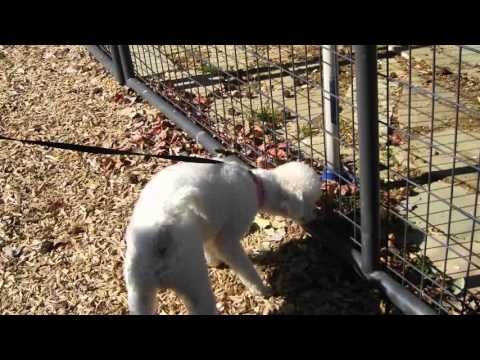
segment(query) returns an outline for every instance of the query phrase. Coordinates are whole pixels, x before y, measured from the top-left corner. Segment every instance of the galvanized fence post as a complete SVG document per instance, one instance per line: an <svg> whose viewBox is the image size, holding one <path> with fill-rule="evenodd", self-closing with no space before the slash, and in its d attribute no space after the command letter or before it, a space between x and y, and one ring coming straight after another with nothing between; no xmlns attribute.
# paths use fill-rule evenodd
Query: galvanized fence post
<svg viewBox="0 0 480 360"><path fill-rule="evenodd" d="M117 46L113 45L110 46L111 52L112 68L114 73L113 75L119 83L120 85L124 85L126 81L124 77L118 50Z"/></svg>
<svg viewBox="0 0 480 360"><path fill-rule="evenodd" d="M121 85L125 84L126 79L123 77L123 73L117 51L116 46L112 45L110 47L109 52L105 51L101 46L97 45L87 45L86 47L91 54L108 70Z"/></svg>
<svg viewBox="0 0 480 360"><path fill-rule="evenodd" d="M340 174L341 166L340 167L339 118L338 105L339 101L338 96L338 66L336 53L337 49L337 45L322 45L322 58L323 80L323 89L324 105L326 153L325 158L326 168L324 174L324 179L329 180L337 177L333 173Z"/></svg>
<svg viewBox="0 0 480 360"><path fill-rule="evenodd" d="M125 81L126 82L131 78L135 77L133 64L131 55L130 50L128 45L117 45L116 47L118 51L122 70Z"/></svg>
<svg viewBox="0 0 480 360"><path fill-rule="evenodd" d="M379 194L380 190L379 171L379 142L378 119L377 61L376 45L355 45L355 52L356 80L359 133L360 167L360 192L361 214L362 267L364 272L369 274L378 269L379 261L380 211Z"/></svg>

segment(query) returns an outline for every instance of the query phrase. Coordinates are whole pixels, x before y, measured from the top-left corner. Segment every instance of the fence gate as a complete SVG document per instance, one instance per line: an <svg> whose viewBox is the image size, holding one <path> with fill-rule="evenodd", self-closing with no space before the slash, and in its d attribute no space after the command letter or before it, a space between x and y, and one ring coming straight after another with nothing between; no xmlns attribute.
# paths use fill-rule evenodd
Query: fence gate
<svg viewBox="0 0 480 360"><path fill-rule="evenodd" d="M328 221L311 224L307 230L354 266L358 273L382 289L394 304L406 314L478 314L480 298L480 249L478 192L480 179L480 45L389 46L343 45L93 45L87 48L113 75L120 84L128 86L152 104L211 152L221 147L236 151L240 160L252 166L269 168L291 160L305 160L319 172L326 195L322 206L330 215Z"/></svg>

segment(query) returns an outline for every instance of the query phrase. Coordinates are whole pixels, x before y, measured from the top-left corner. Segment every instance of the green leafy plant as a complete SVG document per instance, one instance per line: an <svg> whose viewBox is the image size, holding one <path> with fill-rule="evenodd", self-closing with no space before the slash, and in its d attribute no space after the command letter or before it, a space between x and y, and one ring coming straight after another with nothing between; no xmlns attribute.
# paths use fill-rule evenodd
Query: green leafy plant
<svg viewBox="0 0 480 360"><path fill-rule="evenodd" d="M204 75L216 75L220 73L220 70L216 67L210 64L205 64L205 63L200 66L200 72Z"/></svg>
<svg viewBox="0 0 480 360"><path fill-rule="evenodd" d="M312 128L309 124L302 124L300 128L300 134L302 139L308 138L315 135L319 133L319 130L317 129Z"/></svg>
<svg viewBox="0 0 480 360"><path fill-rule="evenodd" d="M261 122L267 125L272 125L276 128L280 127L282 125L283 121L283 117L281 113L275 110L271 111L273 110L266 108L261 108L261 109L253 112L252 117L253 119Z"/></svg>

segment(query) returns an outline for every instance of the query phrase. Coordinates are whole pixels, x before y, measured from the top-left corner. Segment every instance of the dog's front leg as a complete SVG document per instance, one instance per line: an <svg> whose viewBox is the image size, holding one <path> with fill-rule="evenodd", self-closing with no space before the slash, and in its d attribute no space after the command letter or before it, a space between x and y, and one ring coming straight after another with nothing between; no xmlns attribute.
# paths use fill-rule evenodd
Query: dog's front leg
<svg viewBox="0 0 480 360"><path fill-rule="evenodd" d="M236 272L243 284L255 295L269 297L274 293L270 287L264 285L262 280L248 256L241 245L240 240L236 238L233 241L231 236L228 240L223 240L223 237L218 237L215 242L216 252L221 260L225 262L232 270Z"/></svg>

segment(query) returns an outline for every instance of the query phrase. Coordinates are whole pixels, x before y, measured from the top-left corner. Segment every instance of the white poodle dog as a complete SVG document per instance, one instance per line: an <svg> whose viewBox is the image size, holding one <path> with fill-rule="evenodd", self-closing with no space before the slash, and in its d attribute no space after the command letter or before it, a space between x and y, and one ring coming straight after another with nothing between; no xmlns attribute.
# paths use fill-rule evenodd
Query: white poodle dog
<svg viewBox="0 0 480 360"><path fill-rule="evenodd" d="M245 166L227 160L222 164L178 163L162 170L144 188L136 205L126 233L127 246L124 271L128 295L129 313L134 314L150 314L154 313L156 289L172 288L186 304L189 314L216 314L216 301L209 282L207 265L217 266L224 262L239 276L242 282L252 293L267 297L271 295L271 289L263 284L259 275L242 247L240 240L248 231L258 210L288 217L300 223L306 223L314 219L315 205L321 194L319 175L311 168L301 162L291 162L270 170L256 169L251 171Z"/></svg>

